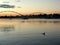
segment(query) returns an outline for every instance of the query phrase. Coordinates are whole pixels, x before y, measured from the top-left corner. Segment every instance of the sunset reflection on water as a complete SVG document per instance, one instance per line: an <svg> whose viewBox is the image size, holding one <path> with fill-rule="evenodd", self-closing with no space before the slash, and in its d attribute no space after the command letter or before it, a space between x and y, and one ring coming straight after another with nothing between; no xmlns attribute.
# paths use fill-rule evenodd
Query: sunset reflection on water
<svg viewBox="0 0 60 45"><path fill-rule="evenodd" d="M0 19L0 44L3 45L59 45L60 43L60 21L59 19L55 20L57 19L49 19L51 20L47 19L31 19L27 20L17 19L8 20L10 19ZM45 31L45 35L46 36L42 35Z"/></svg>

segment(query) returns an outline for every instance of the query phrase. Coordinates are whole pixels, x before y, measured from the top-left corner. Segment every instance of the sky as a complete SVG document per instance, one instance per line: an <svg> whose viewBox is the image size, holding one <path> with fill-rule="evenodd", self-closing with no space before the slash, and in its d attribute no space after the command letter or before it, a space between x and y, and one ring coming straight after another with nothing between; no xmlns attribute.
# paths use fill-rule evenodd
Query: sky
<svg viewBox="0 0 60 45"><path fill-rule="evenodd" d="M60 0L0 0L0 12L3 11L13 11L23 14L29 14L35 12L50 13L60 13ZM4 6L3 7L3 5L4 5ZM13 6L13 7L12 8L12 6Z"/></svg>

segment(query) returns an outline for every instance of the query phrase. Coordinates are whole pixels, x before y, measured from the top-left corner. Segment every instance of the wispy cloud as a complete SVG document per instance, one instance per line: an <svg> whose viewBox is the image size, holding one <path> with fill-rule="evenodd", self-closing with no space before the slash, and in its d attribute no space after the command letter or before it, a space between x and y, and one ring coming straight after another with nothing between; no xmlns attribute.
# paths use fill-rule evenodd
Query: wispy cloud
<svg viewBox="0 0 60 45"><path fill-rule="evenodd" d="M4 4L0 4L0 8L15 8L15 6L13 5Z"/></svg>
<svg viewBox="0 0 60 45"><path fill-rule="evenodd" d="M7 1L3 1L3 3L9 3L14 2L12 3L21 2L20 0L7 0L9 1L5 0Z"/></svg>

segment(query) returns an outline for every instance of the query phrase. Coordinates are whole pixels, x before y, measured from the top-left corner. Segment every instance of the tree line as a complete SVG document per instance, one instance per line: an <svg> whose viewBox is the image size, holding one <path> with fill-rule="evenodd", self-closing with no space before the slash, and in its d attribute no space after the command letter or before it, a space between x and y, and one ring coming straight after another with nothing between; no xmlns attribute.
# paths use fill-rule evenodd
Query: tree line
<svg viewBox="0 0 60 45"><path fill-rule="evenodd" d="M30 18L34 19L32 18L41 19L60 19L60 14L41 14L33 15L35 14L32 14L28 15L22 15L10 16L0 16L0 18L7 18L5 19L10 18L16 18L27 19L32 19Z"/></svg>

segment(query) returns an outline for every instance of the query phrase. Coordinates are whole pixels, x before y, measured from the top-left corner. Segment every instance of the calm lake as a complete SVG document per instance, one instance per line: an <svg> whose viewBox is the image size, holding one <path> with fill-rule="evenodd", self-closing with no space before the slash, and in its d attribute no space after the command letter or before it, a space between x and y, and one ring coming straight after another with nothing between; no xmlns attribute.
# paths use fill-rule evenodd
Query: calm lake
<svg viewBox="0 0 60 45"><path fill-rule="evenodd" d="M11 20L7 19L0 19L0 45L60 45L60 19L30 19L26 20L20 19L9 19Z"/></svg>

